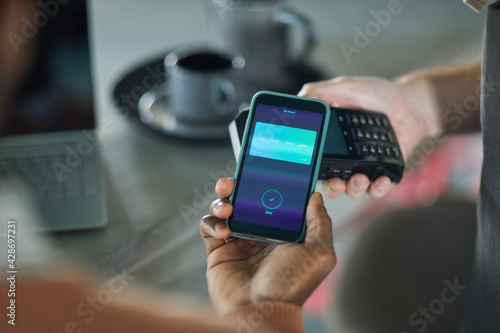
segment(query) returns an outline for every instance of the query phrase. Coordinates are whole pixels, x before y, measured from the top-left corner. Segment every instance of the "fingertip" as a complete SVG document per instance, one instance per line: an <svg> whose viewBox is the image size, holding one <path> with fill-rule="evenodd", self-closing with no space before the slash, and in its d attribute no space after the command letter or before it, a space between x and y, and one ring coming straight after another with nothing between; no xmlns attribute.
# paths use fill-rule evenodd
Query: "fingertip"
<svg viewBox="0 0 500 333"><path fill-rule="evenodd" d="M229 237L230 233L229 229L225 223L225 221L218 218L212 215L208 215L203 217L200 221L200 233L204 238L208 237L212 237L217 239L221 239Z"/></svg>
<svg viewBox="0 0 500 333"><path fill-rule="evenodd" d="M214 226L216 222L216 217L215 217L211 215L207 215L203 217L202 217L200 221L199 227L201 236L204 238L213 236L215 232Z"/></svg>
<svg viewBox="0 0 500 333"><path fill-rule="evenodd" d="M226 224L222 222L219 222L215 224L214 228L216 232L216 238L222 239L223 238L228 238L230 235L230 231Z"/></svg>
<svg viewBox="0 0 500 333"><path fill-rule="evenodd" d="M234 179L230 178L220 178L217 182L215 188L215 192L222 198L226 198L230 196L233 190L234 186Z"/></svg>
<svg viewBox="0 0 500 333"><path fill-rule="evenodd" d="M314 192L316 193L313 193L312 198L316 201L317 201L322 205L324 206L324 200L322 194L318 192Z"/></svg>
<svg viewBox="0 0 500 333"><path fill-rule="evenodd" d="M211 217L212 219L212 216L207 214L208 215L203 216L200 220L200 224L207 223L207 219L208 221Z"/></svg>
<svg viewBox="0 0 500 333"><path fill-rule="evenodd" d="M323 197L320 192L316 192L311 195L307 209L308 209L308 211L312 210L312 211L316 212L317 210L325 207Z"/></svg>
<svg viewBox="0 0 500 333"><path fill-rule="evenodd" d="M369 191L372 196L376 198L380 198L386 195L390 192L392 183L389 177L385 176L381 176L376 179L370 187Z"/></svg>
<svg viewBox="0 0 500 333"><path fill-rule="evenodd" d="M224 221L216 218L215 216L207 215L200 220L200 234L204 243L207 255L209 256L214 250L226 243L224 239L229 237L229 230L225 230Z"/></svg>
<svg viewBox="0 0 500 333"><path fill-rule="evenodd" d="M370 182L367 176L363 174L356 174L351 177L347 183L347 186L346 193L350 196L354 198L358 198L362 196L367 190L370 184Z"/></svg>
<svg viewBox="0 0 500 333"><path fill-rule="evenodd" d="M341 196L346 190L346 184L341 179L337 178L333 178L331 179L330 179L324 183L323 188L324 193L327 197L331 199L335 199Z"/></svg>
<svg viewBox="0 0 500 333"><path fill-rule="evenodd" d="M210 206L210 210L211 214L217 217L217 218L224 219L228 218L232 213L233 209L233 207L227 200L223 199L218 199L213 202Z"/></svg>

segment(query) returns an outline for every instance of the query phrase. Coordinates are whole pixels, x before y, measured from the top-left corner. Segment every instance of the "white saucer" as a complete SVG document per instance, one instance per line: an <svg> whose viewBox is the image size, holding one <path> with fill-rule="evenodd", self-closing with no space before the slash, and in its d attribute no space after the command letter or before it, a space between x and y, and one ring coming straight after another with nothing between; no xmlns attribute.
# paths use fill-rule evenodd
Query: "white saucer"
<svg viewBox="0 0 500 333"><path fill-rule="evenodd" d="M155 130L163 133L169 135L187 139L223 139L228 137L228 124L222 124L212 125L202 124L198 125L185 123L178 120L174 111L168 105L169 94L167 88L166 83L162 83L143 95L138 102L138 112L140 120L145 124Z"/></svg>

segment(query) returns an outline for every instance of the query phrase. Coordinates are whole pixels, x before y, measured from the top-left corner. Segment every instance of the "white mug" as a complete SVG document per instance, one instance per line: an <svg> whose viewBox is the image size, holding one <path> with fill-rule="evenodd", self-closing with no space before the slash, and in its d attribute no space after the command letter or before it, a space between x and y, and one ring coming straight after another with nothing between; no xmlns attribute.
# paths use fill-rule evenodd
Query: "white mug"
<svg viewBox="0 0 500 333"><path fill-rule="evenodd" d="M286 0L207 0L209 5L210 25L212 41L216 47L222 47L238 51L246 58L245 78L252 89L278 89L287 83L286 67L306 63L316 43L316 35L310 20L288 8ZM303 36L301 49L294 53L290 33L293 30L301 31Z"/></svg>

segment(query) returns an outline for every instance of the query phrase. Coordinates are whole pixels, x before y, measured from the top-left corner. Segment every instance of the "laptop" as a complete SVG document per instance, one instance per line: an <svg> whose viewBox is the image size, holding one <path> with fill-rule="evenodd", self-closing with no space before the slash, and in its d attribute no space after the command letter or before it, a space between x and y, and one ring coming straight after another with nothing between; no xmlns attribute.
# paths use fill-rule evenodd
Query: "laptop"
<svg viewBox="0 0 500 333"><path fill-rule="evenodd" d="M17 186L18 195L27 194L37 203L43 222L42 229L52 231L73 230L100 227L107 223L105 195L99 137L96 122L89 37L88 5L86 0L73 0L65 3L55 1L36 1L36 7L29 6L23 1L10 1L10 6L17 6L18 18L9 18L13 25L8 36L14 55L6 67L11 69L4 95L0 101L0 184L20 179L25 186Z"/></svg>

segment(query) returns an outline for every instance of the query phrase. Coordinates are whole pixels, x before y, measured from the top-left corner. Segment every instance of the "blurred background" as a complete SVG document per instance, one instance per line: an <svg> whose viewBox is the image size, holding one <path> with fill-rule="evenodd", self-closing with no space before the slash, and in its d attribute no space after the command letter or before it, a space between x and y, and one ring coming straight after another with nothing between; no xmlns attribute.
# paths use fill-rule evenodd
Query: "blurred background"
<svg viewBox="0 0 500 333"><path fill-rule="evenodd" d="M115 89L124 77L142 66L163 59L168 52L179 46L191 44L215 44L217 37L210 22L213 11L208 0L108 0L104 1L90 0L90 9L94 86L100 124L107 124L102 139L108 201L109 224L101 229L51 234L54 242L65 251L85 260L88 264L74 263L74 271L99 271L112 275L115 271L127 270L147 286L156 290L187 293L199 299L199 303L209 307L205 276L205 254L198 230L198 220L208 212L208 205L214 198L213 187L217 178L233 175L235 164L232 149L228 139L208 142L173 139L140 126L131 114L117 110L116 105L123 101ZM471 10L459 0L400 0L397 13L359 46L358 31L365 31L375 19L372 13L387 9L395 1L382 0L335 1L331 0L288 0L285 5L309 19L316 34L317 42L304 66L314 70L318 77L327 78L343 75L379 76L391 79L415 69L459 63L480 56L484 16ZM333 273L307 303L305 316L308 332L328 332L334 328L335 297L346 258L350 256L353 243L366 223L375 216L396 208L409 207L429 207L442 200L459 200L473 206L477 195L481 156L480 137L451 137L435 151L424 151L425 160L417 171L408 172L402 183L385 199L375 200L367 196L354 200L344 196L326 203L333 222L339 263ZM301 31L293 31L290 35L294 51L302 47ZM130 94L136 86L139 95L145 91L138 82L129 87ZM346 43L357 49L346 56Z"/></svg>

